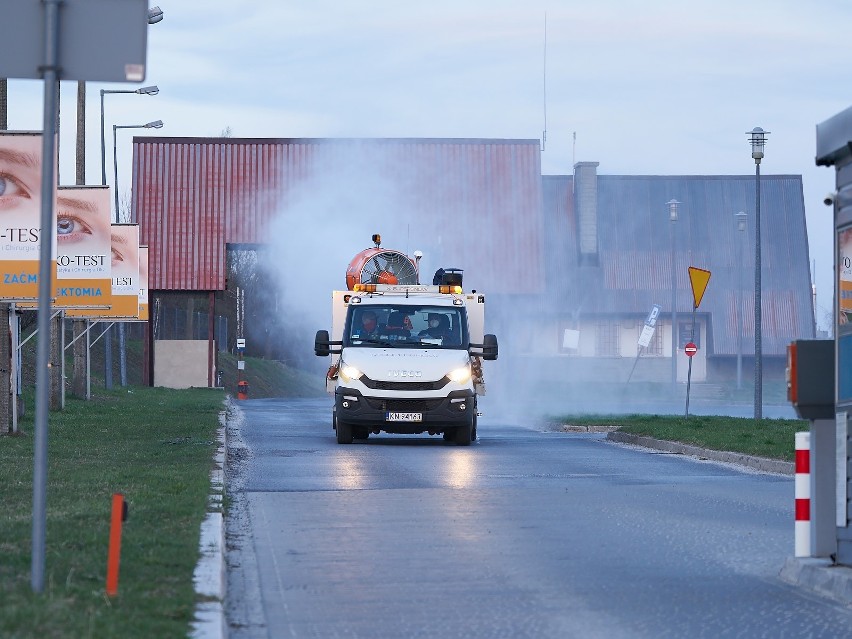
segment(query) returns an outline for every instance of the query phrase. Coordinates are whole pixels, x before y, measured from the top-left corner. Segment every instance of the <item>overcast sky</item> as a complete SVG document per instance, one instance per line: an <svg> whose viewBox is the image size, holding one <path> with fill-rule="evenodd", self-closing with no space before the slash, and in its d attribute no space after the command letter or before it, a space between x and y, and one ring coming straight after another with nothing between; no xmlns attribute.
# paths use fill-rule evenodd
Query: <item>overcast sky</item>
<svg viewBox="0 0 852 639"><path fill-rule="evenodd" d="M600 161L599 174L754 174L746 132L758 125L770 132L762 174L802 174L812 260L816 262L819 323L825 326L832 295L832 222L822 197L833 188L833 169L815 167L815 125L852 105L849 65L852 58L852 3L847 0L689 0L597 0L593 2L436 0L431 3L256 0L247 4L220 0L158 0L166 18L149 29L147 84L159 85L159 96L106 95L108 176L112 183L111 124L130 125L161 119L166 127L150 134L169 136L217 136L229 126L234 137L430 137L539 138L548 130L541 164L545 174L570 174L573 161ZM36 81L9 81L9 129L41 129L41 83ZM136 88L137 85L88 84L87 182L100 183L99 88ZM62 89L61 182L74 182L73 143L75 84ZM119 130L119 190L130 187L131 138L146 132Z"/></svg>

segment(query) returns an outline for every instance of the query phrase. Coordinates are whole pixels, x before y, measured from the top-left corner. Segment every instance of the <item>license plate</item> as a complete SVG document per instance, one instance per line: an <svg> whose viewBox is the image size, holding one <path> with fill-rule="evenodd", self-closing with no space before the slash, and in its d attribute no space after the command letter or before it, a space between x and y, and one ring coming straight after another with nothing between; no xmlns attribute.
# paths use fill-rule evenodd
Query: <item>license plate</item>
<svg viewBox="0 0 852 639"><path fill-rule="evenodd" d="M393 422L422 422L422 413L402 412L388 412L386 415L386 421Z"/></svg>

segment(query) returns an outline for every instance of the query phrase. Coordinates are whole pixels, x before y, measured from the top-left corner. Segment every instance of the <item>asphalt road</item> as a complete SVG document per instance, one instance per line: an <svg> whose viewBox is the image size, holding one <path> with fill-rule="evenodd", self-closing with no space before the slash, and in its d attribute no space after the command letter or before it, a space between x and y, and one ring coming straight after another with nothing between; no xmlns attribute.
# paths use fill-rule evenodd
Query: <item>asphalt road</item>
<svg viewBox="0 0 852 639"><path fill-rule="evenodd" d="M445 444L440 437L379 435L347 447L335 444L328 400L251 400L238 403L244 415L229 427L231 514L228 523L228 619L231 637L633 637L852 637L852 611L780 581L777 574L793 550L793 480L788 477L744 472L731 467L609 443L601 435L548 432L531 424L504 423L487 415L479 421L479 440L468 448Z"/></svg>

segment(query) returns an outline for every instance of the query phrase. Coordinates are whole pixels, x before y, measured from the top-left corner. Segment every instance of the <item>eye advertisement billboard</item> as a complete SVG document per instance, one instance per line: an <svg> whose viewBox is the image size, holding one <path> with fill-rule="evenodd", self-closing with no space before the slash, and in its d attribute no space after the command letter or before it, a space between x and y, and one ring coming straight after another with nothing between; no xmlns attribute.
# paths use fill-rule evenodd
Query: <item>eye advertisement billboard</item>
<svg viewBox="0 0 852 639"><path fill-rule="evenodd" d="M111 236L110 189L106 186L59 186L57 195L56 218L57 253L57 268L54 304L58 307L109 307L111 303Z"/></svg>
<svg viewBox="0 0 852 639"><path fill-rule="evenodd" d="M112 317L134 319L138 319L139 301L139 226L135 224L111 224L112 307L107 316Z"/></svg>
<svg viewBox="0 0 852 639"><path fill-rule="evenodd" d="M139 248L139 320L144 321L148 321L149 317L148 279L148 246L143 246Z"/></svg>
<svg viewBox="0 0 852 639"><path fill-rule="evenodd" d="M9 301L38 299L38 279L41 246L42 134L35 132L14 132L0 131L0 298ZM56 238L54 234L50 239L52 267L50 272L55 272Z"/></svg>

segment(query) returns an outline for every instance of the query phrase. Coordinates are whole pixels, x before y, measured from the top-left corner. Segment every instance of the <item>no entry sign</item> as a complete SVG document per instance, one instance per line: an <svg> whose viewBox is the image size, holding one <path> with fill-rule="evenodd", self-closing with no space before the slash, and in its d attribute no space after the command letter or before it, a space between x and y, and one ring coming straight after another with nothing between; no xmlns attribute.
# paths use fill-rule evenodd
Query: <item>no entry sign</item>
<svg viewBox="0 0 852 639"><path fill-rule="evenodd" d="M697 347L695 343L690 342L685 345L684 350L685 354L690 357L694 356L697 352Z"/></svg>

